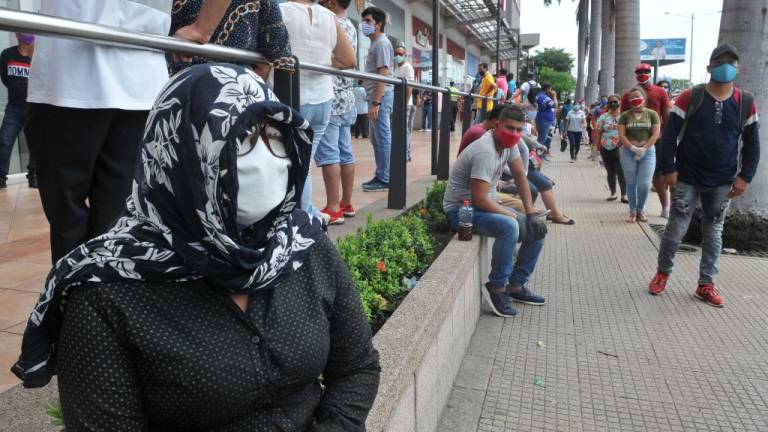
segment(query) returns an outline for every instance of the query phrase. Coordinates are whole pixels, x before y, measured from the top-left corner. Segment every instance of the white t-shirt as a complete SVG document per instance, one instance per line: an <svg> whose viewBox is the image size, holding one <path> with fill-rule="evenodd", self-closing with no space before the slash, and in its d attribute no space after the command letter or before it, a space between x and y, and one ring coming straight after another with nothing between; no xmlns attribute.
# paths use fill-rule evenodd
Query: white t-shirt
<svg viewBox="0 0 768 432"><path fill-rule="evenodd" d="M407 61L397 67L395 75L398 78L404 78L410 81L415 81L415 72L413 66ZM408 92L408 101L407 105L413 105L411 92Z"/></svg>
<svg viewBox="0 0 768 432"><path fill-rule="evenodd" d="M568 131L573 132L581 132L585 131L583 123L586 118L586 114L581 110L577 111L571 110L566 117L566 126Z"/></svg>
<svg viewBox="0 0 768 432"><path fill-rule="evenodd" d="M62 107L99 109L114 108L129 110L149 110L162 87L168 80L168 71L164 53L147 49L110 46L91 42L41 36L37 39L30 71L27 102L51 104ZM42 0L40 13L73 20L115 27L123 29L166 36L170 29L172 0Z"/></svg>
<svg viewBox="0 0 768 432"><path fill-rule="evenodd" d="M290 2L280 3L283 20L288 31L293 54L298 58L300 63L305 62L327 66L332 66L331 61L333 51L337 43L336 17L333 13L324 7L317 4L309 5ZM333 99L333 75L301 70L300 77L300 104L318 104ZM310 18L310 8L313 13Z"/></svg>

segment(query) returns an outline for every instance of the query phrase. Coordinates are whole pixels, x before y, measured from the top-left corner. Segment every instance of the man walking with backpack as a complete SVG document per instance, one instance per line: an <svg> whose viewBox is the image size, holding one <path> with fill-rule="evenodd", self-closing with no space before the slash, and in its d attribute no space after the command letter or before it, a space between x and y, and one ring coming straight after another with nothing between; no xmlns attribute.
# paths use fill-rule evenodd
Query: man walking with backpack
<svg viewBox="0 0 768 432"><path fill-rule="evenodd" d="M703 243L698 286L694 295L712 306L723 307L724 301L715 288L714 278L718 271L718 262L722 246L722 231L725 218L731 199L744 193L756 172L759 159L759 144L757 107L751 94L734 86L733 82L738 72L739 54L730 44L722 44L713 50L708 67L711 77L708 83L685 91L679 96L671 110L663 135L659 155L659 167L665 184L673 190L670 218L659 249L657 274L649 284L649 293L656 295L663 293L672 270L674 257L690 223L693 212L700 198L702 206Z"/></svg>

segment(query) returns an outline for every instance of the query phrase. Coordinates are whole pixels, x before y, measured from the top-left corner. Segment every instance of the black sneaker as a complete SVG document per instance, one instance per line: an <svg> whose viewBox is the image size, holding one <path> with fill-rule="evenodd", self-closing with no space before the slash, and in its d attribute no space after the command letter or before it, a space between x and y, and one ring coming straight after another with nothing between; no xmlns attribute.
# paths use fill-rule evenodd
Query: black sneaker
<svg viewBox="0 0 768 432"><path fill-rule="evenodd" d="M507 292L510 298L515 302L539 306L543 305L547 302L543 297L532 294L526 287L522 287L521 291L514 293L509 285L507 288Z"/></svg>
<svg viewBox="0 0 768 432"><path fill-rule="evenodd" d="M28 178L28 184L29 188L36 189L38 189L38 180L36 175L26 177Z"/></svg>
<svg viewBox="0 0 768 432"><path fill-rule="evenodd" d="M374 181L376 182L366 183L368 184L363 184L363 188L362 186L364 192L376 192L387 191L388 189L388 183L385 183L378 180Z"/></svg>
<svg viewBox="0 0 768 432"><path fill-rule="evenodd" d="M372 179L366 182L363 182L362 185L364 187L367 185L375 183L379 181L378 177L376 176L375 175Z"/></svg>
<svg viewBox="0 0 768 432"><path fill-rule="evenodd" d="M511 305L505 293L498 293L496 287L489 283L486 283L485 287L481 291L483 297L497 316L504 317L512 317L516 315L516 310Z"/></svg>
<svg viewBox="0 0 768 432"><path fill-rule="evenodd" d="M7 187L7 179L3 178L0 178L0 189L6 189Z"/></svg>

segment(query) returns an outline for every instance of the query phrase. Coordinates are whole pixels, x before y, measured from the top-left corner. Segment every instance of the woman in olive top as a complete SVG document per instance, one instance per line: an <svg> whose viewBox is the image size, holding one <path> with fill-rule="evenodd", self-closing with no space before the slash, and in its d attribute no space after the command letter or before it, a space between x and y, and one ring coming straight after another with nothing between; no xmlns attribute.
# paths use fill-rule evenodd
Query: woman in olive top
<svg viewBox="0 0 768 432"><path fill-rule="evenodd" d="M108 233L84 243L57 263L27 324L19 362L12 368L28 388L45 385L56 372L64 421L67 431L206 431L210 432L365 431L365 419L376 395L380 368L353 278L331 241L323 233L319 220L308 216L298 206L309 167L312 136L308 123L296 112L280 103L261 78L241 66L208 63L187 68L175 75L160 93L147 121L139 164L125 211Z"/></svg>
<svg viewBox="0 0 768 432"><path fill-rule="evenodd" d="M622 147L620 157L621 165L625 176L629 203L629 214L628 223L633 223L637 220L647 222L644 208L650 191L656 158L654 144L660 135L660 120L657 113L653 110L646 108L646 99L645 92L640 88L633 88L628 93L631 108L621 114L618 121L619 137Z"/></svg>

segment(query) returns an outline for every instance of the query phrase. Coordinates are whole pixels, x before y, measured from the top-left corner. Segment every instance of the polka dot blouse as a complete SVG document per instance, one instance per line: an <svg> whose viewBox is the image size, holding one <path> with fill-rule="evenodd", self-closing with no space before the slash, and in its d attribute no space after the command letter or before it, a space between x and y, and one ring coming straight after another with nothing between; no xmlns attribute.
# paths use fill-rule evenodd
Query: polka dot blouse
<svg viewBox="0 0 768 432"><path fill-rule="evenodd" d="M277 288L253 295L245 313L225 294L211 289L202 281L169 284L130 282L88 284L72 290L59 342L58 367L60 396L67 432L88 431L365 431L364 422L377 392L380 368L358 295L347 269L330 240L323 236L315 245L302 266Z"/></svg>

